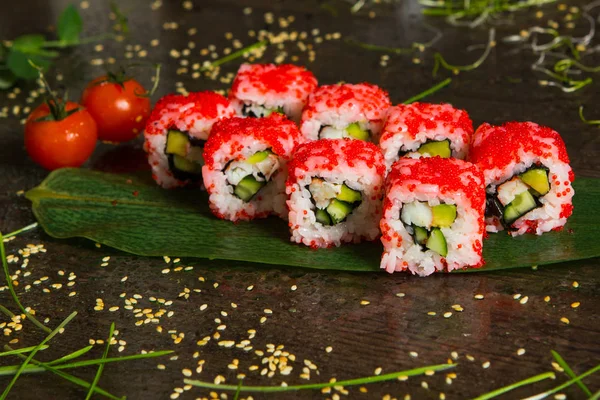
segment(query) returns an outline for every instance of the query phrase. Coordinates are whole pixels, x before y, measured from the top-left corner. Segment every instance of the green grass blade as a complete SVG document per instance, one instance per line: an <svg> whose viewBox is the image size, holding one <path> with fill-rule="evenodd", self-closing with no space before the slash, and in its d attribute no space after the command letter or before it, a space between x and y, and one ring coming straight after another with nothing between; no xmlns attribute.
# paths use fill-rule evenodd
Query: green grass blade
<svg viewBox="0 0 600 400"><path fill-rule="evenodd" d="M90 351L94 346L90 345L75 351L64 356L60 358L47 363L46 364L50 365L54 365L64 363L73 359L80 357Z"/></svg>
<svg viewBox="0 0 600 400"><path fill-rule="evenodd" d="M31 363L41 367L43 369L53 373L58 376L70 382L88 389L91 387L91 384L84 380L77 377L61 371L57 370L48 364L32 359ZM98 394L102 395L113 400L121 400L121 398L117 397L102 389L98 387L94 387L94 392Z"/></svg>
<svg viewBox="0 0 600 400"><path fill-rule="evenodd" d="M83 367L116 362L121 362L165 356L174 352L170 350L164 351L156 351L156 352L111 358L86 360L63 364L54 365L53 368L58 370L78 368ZM0 367L0 376L14 375L18 369L20 365L12 365L10 366L6 366ZM31 373L44 372L43 368L33 366L29 366L23 370L23 373Z"/></svg>
<svg viewBox="0 0 600 400"><path fill-rule="evenodd" d="M453 80L450 78L448 78L443 81L424 91L402 102L404 104L409 104L415 102L432 94L436 92L450 84Z"/></svg>
<svg viewBox="0 0 600 400"><path fill-rule="evenodd" d="M209 70L226 63L237 58L241 57L254 49L262 47L266 47L269 43L269 42L265 40L253 44L230 54L220 59L218 59L212 62L208 66L200 68L199 72L203 72Z"/></svg>
<svg viewBox="0 0 600 400"><path fill-rule="evenodd" d="M99 364L99 366L96 374L89 389L88 393L85 400L89 400L93 394L96 386L99 380L104 368L105 363ZM108 339L107 338L106 346L101 359L104 360L107 358L115 328L114 321L110 327Z"/></svg>
<svg viewBox="0 0 600 400"><path fill-rule="evenodd" d="M473 400L486 400L491 399L504 394L517 388L528 385L547 379L555 379L555 374L552 372L546 372L509 385L503 387L479 396Z"/></svg>
<svg viewBox="0 0 600 400"><path fill-rule="evenodd" d="M566 362L556 351L552 350L551 351L551 352L553 356L556 361L570 378L576 378L576 375L570 367ZM577 381L577 385L585 392L588 397L593 395L592 394L592 393L583 382L579 381Z"/></svg>
<svg viewBox="0 0 600 400"><path fill-rule="evenodd" d="M36 346L32 346L28 347L19 349L14 349L0 353L0 357L14 355L26 353L28 353L32 351L38 347ZM38 351L47 349L50 346L44 345L39 348Z"/></svg>
<svg viewBox="0 0 600 400"><path fill-rule="evenodd" d="M596 400L600 399L600 390L598 391L591 396L588 400Z"/></svg>
<svg viewBox="0 0 600 400"><path fill-rule="evenodd" d="M50 328L46 327L31 314L27 312L25 308L20 301L17 295L13 285L6 257L6 252L4 244L4 236L0 231L0 255L7 285L12 296L14 301L22 312L24 313L29 320L41 329L48 333L52 332ZM22 231L27 229L29 227L26 227L11 233L12 235L17 234Z"/></svg>
<svg viewBox="0 0 600 400"><path fill-rule="evenodd" d="M537 395L532 396L523 400L540 400L546 398L551 395L558 392L575 383L580 381L584 378L600 370L600 365L597 366L574 378L548 391L543 392Z"/></svg>
<svg viewBox="0 0 600 400"><path fill-rule="evenodd" d="M25 232L33 229L37 227L38 225L38 223L36 222L31 224L17 230L4 235L3 236L4 239L7 239L17 235L23 232Z"/></svg>
<svg viewBox="0 0 600 400"><path fill-rule="evenodd" d="M35 349L30 352L29 355L17 370L12 379L0 397L0 400L4 400L8 395L10 391L18 379L23 370L27 367L28 364L33 358L39 349L43 346L64 328L77 314L77 312L73 312L39 344L37 345ZM4 254L1 255L4 257Z"/></svg>
<svg viewBox="0 0 600 400"><path fill-rule="evenodd" d="M396 379L401 376L412 376L421 375L429 371L440 371L454 368L458 364L443 364L423 367L397 372L382 375L378 375L361 378L332 382L309 384L290 386L247 386L215 384L196 380L184 379L185 383L193 386L222 391L259 392L263 393L284 392L304 390L310 390L321 389L336 386L350 386L368 384Z"/></svg>

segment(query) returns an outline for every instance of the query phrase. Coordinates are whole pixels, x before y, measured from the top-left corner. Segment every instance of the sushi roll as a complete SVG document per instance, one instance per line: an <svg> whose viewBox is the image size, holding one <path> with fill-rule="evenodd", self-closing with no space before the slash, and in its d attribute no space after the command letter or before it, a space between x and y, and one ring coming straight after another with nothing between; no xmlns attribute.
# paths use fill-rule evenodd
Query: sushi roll
<svg viewBox="0 0 600 400"><path fill-rule="evenodd" d="M448 158L432 157L415 159L411 158L402 158L393 165L386 182L385 199L383 205L383 214L380 224L384 249L381 261L381 268L391 273L395 271L409 271L413 274L426 276L438 271L448 271L468 267L478 267L483 265L482 252L482 244L484 229L485 192L483 184L483 175L477 166L463 160Z"/></svg>
<svg viewBox="0 0 600 400"><path fill-rule="evenodd" d="M342 242L359 242L364 239L375 240L379 235L378 223L381 213L381 200L383 189L385 167L381 153L375 145L358 140L338 139L322 139L299 146L289 166L289 176L286 185L286 192L288 196L289 222L291 233L291 241L316 248L323 247L340 246Z"/></svg>
<svg viewBox="0 0 600 400"><path fill-rule="evenodd" d="M307 140L342 138L358 139L377 143L387 111L391 104L387 92L374 85L366 83L360 84L341 84L321 86L309 96L308 103L302 114L301 132Z"/></svg>
<svg viewBox="0 0 600 400"><path fill-rule="evenodd" d="M255 64L243 64L239 69L232 85L229 97L238 115L246 117L264 117L274 112L283 113L296 122L300 121L301 113L310 93L314 91L317 86L317 80L311 72L302 67L293 65Z"/></svg>
<svg viewBox="0 0 600 400"><path fill-rule="evenodd" d="M472 122L466 111L455 108L448 104L413 103L408 105L401 104L390 108L379 142L388 168L401 157L405 156L416 158L423 156L438 156L446 158L452 157L462 159L466 158L473 130Z"/></svg>
<svg viewBox="0 0 600 400"><path fill-rule="evenodd" d="M540 235L551 230L560 230L565 224L573 209L572 203L574 174L569 164L569 159L563 140L557 132L549 128L530 122L510 122L500 126L493 126L487 123L480 126L474 134L470 152L471 161L478 164L484 173L487 196L486 221L486 228L490 233L506 229L514 236L529 233Z"/></svg>
<svg viewBox="0 0 600 400"><path fill-rule="evenodd" d="M172 188L184 186L190 183L201 184L201 170L203 163L203 148L214 123L223 118L233 117L235 113L228 100L223 96L213 92L203 92L191 93L187 96L179 95L168 95L160 99L153 110L147 122L144 134L145 140L144 149L148 154L148 160L152 170L152 177L160 185L165 188Z"/></svg>
<svg viewBox="0 0 600 400"><path fill-rule="evenodd" d="M274 214L287 219L285 185L287 174L287 163L295 147L302 142L302 138L296 125L284 116L276 113L264 118L242 118L236 117L216 123L206 144L204 153L205 165L201 168L204 184L209 194L209 205L212 212L219 218L234 221L255 219Z"/></svg>

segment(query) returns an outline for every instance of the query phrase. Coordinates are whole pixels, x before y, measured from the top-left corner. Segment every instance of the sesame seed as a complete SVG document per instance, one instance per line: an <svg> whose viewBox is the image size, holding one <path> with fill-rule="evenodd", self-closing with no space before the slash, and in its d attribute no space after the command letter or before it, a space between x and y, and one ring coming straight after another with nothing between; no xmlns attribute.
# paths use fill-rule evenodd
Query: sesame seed
<svg viewBox="0 0 600 400"><path fill-rule="evenodd" d="M482 368L486 369L490 367L491 363L488 361L487 361L482 364Z"/></svg>
<svg viewBox="0 0 600 400"><path fill-rule="evenodd" d="M409 355L414 358L418 357L418 353L414 351L410 351L412 352L409 352Z"/></svg>
<svg viewBox="0 0 600 400"><path fill-rule="evenodd" d="M292 290L290 291L296 291L297 289L297 285L292 285L290 289Z"/></svg>
<svg viewBox="0 0 600 400"><path fill-rule="evenodd" d="M163 364L158 364L157 367L157 369L161 370L165 370L166 368L167 367Z"/></svg>
<svg viewBox="0 0 600 400"><path fill-rule="evenodd" d="M260 318L260 323L262 324L266 322L267 320L268 319L264 316Z"/></svg>
<svg viewBox="0 0 600 400"><path fill-rule="evenodd" d="M451 312L447 312L443 314L444 318L449 318L454 314Z"/></svg>
<svg viewBox="0 0 600 400"><path fill-rule="evenodd" d="M574 308L578 308L580 306L580 302L575 302L571 304L571 307Z"/></svg>
<svg viewBox="0 0 600 400"><path fill-rule="evenodd" d="M435 371L433 370L426 370L425 373L426 376L431 376L435 374Z"/></svg>
<svg viewBox="0 0 600 400"><path fill-rule="evenodd" d="M551 362L551 364L556 371L560 372L564 372L564 370L559 364L555 362Z"/></svg>
<svg viewBox="0 0 600 400"><path fill-rule="evenodd" d="M554 396L554 398L557 400L563 400L567 399L567 396L566 395L562 393L559 393Z"/></svg>
<svg viewBox="0 0 600 400"><path fill-rule="evenodd" d="M168 268L164 269L160 272L163 274L168 274L170 271L170 269Z"/></svg>
<svg viewBox="0 0 600 400"><path fill-rule="evenodd" d="M426 381L422 381L421 384L421 386L425 389L429 389L428 383Z"/></svg>
<svg viewBox="0 0 600 400"><path fill-rule="evenodd" d="M400 292L395 294L396 297L401 297L399 298L405 297L405 293Z"/></svg>
<svg viewBox="0 0 600 400"><path fill-rule="evenodd" d="M380 375L382 371L382 368L381 367L377 367L374 371L374 375Z"/></svg>
<svg viewBox="0 0 600 400"><path fill-rule="evenodd" d="M519 304L525 304L527 303L529 298L527 297L529 296L524 296L526 297L521 298L519 302L521 303Z"/></svg>
<svg viewBox="0 0 600 400"><path fill-rule="evenodd" d="M563 323L568 325L569 323L570 325L570 322L568 318L564 317L563 317L559 320Z"/></svg>
<svg viewBox="0 0 600 400"><path fill-rule="evenodd" d="M405 375L401 375L396 378L400 381L407 381L409 377Z"/></svg>
<svg viewBox="0 0 600 400"><path fill-rule="evenodd" d="M437 314L437 313L433 311L431 311L427 313L427 315L432 316L438 315Z"/></svg>
<svg viewBox="0 0 600 400"><path fill-rule="evenodd" d="M273 314L273 311L270 309L264 309L264 313L267 314Z"/></svg>
<svg viewBox="0 0 600 400"><path fill-rule="evenodd" d="M459 356L457 352L456 351L452 351L454 352L451 352L451 357L455 360L457 360Z"/></svg>
<svg viewBox="0 0 600 400"><path fill-rule="evenodd" d="M474 357L468 354L465 356L469 361L473 362L475 359Z"/></svg>
<svg viewBox="0 0 600 400"><path fill-rule="evenodd" d="M518 294L513 295L513 299L517 300L521 298L521 294L517 293Z"/></svg>
<svg viewBox="0 0 600 400"><path fill-rule="evenodd" d="M517 355L519 355L520 356L525 354L526 352L527 351L523 348L519 348L517 351Z"/></svg>
<svg viewBox="0 0 600 400"><path fill-rule="evenodd" d="M333 347L331 346L329 346L325 348L325 350L327 353L331 353L333 349Z"/></svg>
<svg viewBox="0 0 600 400"><path fill-rule="evenodd" d="M186 368L182 370L182 374L187 377L193 376L192 375L192 371L189 369Z"/></svg>
<svg viewBox="0 0 600 400"><path fill-rule="evenodd" d="M474 297L475 299L480 300L484 299L484 295L480 294L476 294Z"/></svg>
<svg viewBox="0 0 600 400"><path fill-rule="evenodd" d="M579 287L579 283L576 281L575 280L572 284L573 289L574 288L578 288Z"/></svg>
<svg viewBox="0 0 600 400"><path fill-rule="evenodd" d="M551 298L550 296L545 296L544 301L546 302L550 302Z"/></svg>
<svg viewBox="0 0 600 400"><path fill-rule="evenodd" d="M247 291L252 291L254 287L255 286L251 285L246 288Z"/></svg>
<svg viewBox="0 0 600 400"><path fill-rule="evenodd" d="M114 307L110 307L109 310L110 312L114 312L118 310L119 310L119 306L112 306Z"/></svg>

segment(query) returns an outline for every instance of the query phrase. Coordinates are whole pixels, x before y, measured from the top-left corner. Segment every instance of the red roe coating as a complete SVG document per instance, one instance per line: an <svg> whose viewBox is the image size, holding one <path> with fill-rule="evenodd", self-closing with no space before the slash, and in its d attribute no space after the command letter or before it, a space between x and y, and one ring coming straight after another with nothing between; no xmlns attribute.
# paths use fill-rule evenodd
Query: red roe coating
<svg viewBox="0 0 600 400"><path fill-rule="evenodd" d="M450 135L460 128L463 132L463 142L469 143L473 130L473 124L468 114L465 110L457 109L448 104L442 104L420 103L416 102L408 105L401 104L393 107L388 111L388 116L381 139L383 141L389 136L393 136L397 131L396 127L401 124L406 126L406 130L410 135L414 139L418 133L427 130L435 130L440 124Z"/></svg>
<svg viewBox="0 0 600 400"><path fill-rule="evenodd" d="M217 93L208 91L202 92L193 92L186 96L182 95L172 94L165 96L158 101L149 118L146 125L146 134L151 135L164 133L165 125L161 120L164 114L168 112L178 111L186 106L191 105L179 113L178 120L184 120L191 115L197 114L199 118L208 119L213 119L222 117L223 110L230 107L229 101L223 96ZM190 130L195 120L190 119L188 130ZM175 121L174 120L165 126L173 126ZM233 111L231 111L229 116L233 116Z"/></svg>
<svg viewBox="0 0 600 400"><path fill-rule="evenodd" d="M243 64L240 68L232 85L229 97L232 98L244 99L246 93L253 91L258 91L261 95L274 94L285 94L295 97L299 100L304 101L308 96L317 86L317 80L311 72L302 67L289 64L278 65L270 64Z"/></svg>
<svg viewBox="0 0 600 400"><path fill-rule="evenodd" d="M324 85L315 90L310 97L302 116L303 121L311 119L326 109L337 109L339 113L346 112L357 113L356 109L369 120L380 120L384 119L388 108L391 106L388 93L384 90L375 85L368 83L361 83L359 84L346 84Z"/></svg>
<svg viewBox="0 0 600 400"><path fill-rule="evenodd" d="M509 122L499 126L495 126L485 123L478 128L474 135L469 157L471 162L478 164L483 170L504 169L512 163L520 161L519 152L531 153L542 159L557 159L569 165L569 158L563 141L559 134L550 128L530 122Z"/></svg>
<svg viewBox="0 0 600 400"><path fill-rule="evenodd" d="M231 143L235 154L232 154L232 160L236 157L235 153L241 154L243 147L240 143L239 147L235 147L236 137L243 138L252 136L258 140L265 142L272 148L273 152L283 159L288 160L291 155L289 149L281 142L293 141L294 148L303 141L303 137L301 136L297 127L294 123L285 117L277 113L273 113L268 118L241 118L237 117L221 120L214 124L211 133L204 147L204 157L206 165L211 168L215 162L214 156L221 148L226 143Z"/></svg>
<svg viewBox="0 0 600 400"><path fill-rule="evenodd" d="M477 165L457 159L436 157L431 158L409 159L401 159L393 165L387 179L387 191L398 185L406 186L410 191L415 189L417 184L428 184L437 186L442 196L448 193L461 193L462 198L470 202L470 207L481 211L484 207L486 196L483 183L484 179L483 174ZM480 232L484 233L484 220L482 214L479 222L480 226ZM384 205L384 210L391 207L391 203L387 201Z"/></svg>
<svg viewBox="0 0 600 400"><path fill-rule="evenodd" d="M297 181L303 179L303 174L315 170L327 169L328 170L335 170L341 163L346 162L351 168L357 162L363 161L370 168L374 168L378 174L383 176L385 173L385 166L382 153L378 147L371 143L359 140L343 139L322 139L303 144L297 148L292 161L288 164L289 168L289 172L287 186L292 186ZM315 164L317 158L322 161Z"/></svg>

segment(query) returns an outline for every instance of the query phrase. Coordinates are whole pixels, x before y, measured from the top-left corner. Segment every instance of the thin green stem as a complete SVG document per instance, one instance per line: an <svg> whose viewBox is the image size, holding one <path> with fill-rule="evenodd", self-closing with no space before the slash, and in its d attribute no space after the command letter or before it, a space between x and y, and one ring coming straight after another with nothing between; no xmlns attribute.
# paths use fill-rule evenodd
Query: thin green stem
<svg viewBox="0 0 600 400"><path fill-rule="evenodd" d="M77 312L73 312L39 344L37 345L35 349L30 352L28 356L25 360L19 367L13 377L13 378L4 391L0 397L0 400L5 400L13 386L16 382L23 371L39 350L43 346L49 341L65 327L77 314Z"/></svg>
<svg viewBox="0 0 600 400"><path fill-rule="evenodd" d="M491 399L506 393L520 387L528 385L547 379L555 379L555 374L552 372L547 372L540 374L495 390L479 396L473 400L486 400Z"/></svg>
<svg viewBox="0 0 600 400"><path fill-rule="evenodd" d="M93 394L96 386L100 378L104 368L105 364L103 363L99 365L99 366L91 386L90 387L87 395L85 400L89 400ZM106 346L101 359L104 360L107 358L114 332L115 328L114 322L110 325L109 335L106 344Z"/></svg>
<svg viewBox="0 0 600 400"><path fill-rule="evenodd" d="M8 265L6 258L6 253L4 243L4 237L0 231L0 256L4 272L5 273L6 283L13 298L13 299L19 308L26 316L30 321L41 329L48 333L52 332L52 330L44 325L33 316L33 315L26 311L25 307L22 305L17 295L13 285Z"/></svg>
<svg viewBox="0 0 600 400"><path fill-rule="evenodd" d="M200 73L214 68L237 58L241 57L254 49L268 45L268 41L264 40L241 49L211 63L207 66L200 68Z"/></svg>
<svg viewBox="0 0 600 400"><path fill-rule="evenodd" d="M18 349L13 349L3 352L0 353L0 357L14 355L26 353L28 353L32 351L38 347L36 346L29 346L31 347L27 347ZM37 350L44 350L48 348L50 346L45 345L41 347Z"/></svg>
<svg viewBox="0 0 600 400"><path fill-rule="evenodd" d="M600 399L600 390L598 391L591 396L588 400L596 400Z"/></svg>
<svg viewBox="0 0 600 400"><path fill-rule="evenodd" d="M534 396L532 396L523 400L540 400L545 398L555 393L560 391L573 384L580 381L584 378L600 370L600 365L597 366L574 378L548 391L546 391Z"/></svg>
<svg viewBox="0 0 600 400"><path fill-rule="evenodd" d="M33 359L32 358L31 363L41 367L45 370L49 371L62 378L70 382L88 389L90 388L91 384L84 380L77 377L64 372L60 371L46 363ZM98 387L95 387L94 390L95 393L102 395L113 400L122 400L122 398L117 397L102 389Z"/></svg>
<svg viewBox="0 0 600 400"><path fill-rule="evenodd" d="M579 116L582 122L583 122L590 125L600 125L600 120L586 120L583 114L583 106L582 104L579 108Z"/></svg>
<svg viewBox="0 0 600 400"><path fill-rule="evenodd" d="M570 367L562 357L555 351L551 350L553 356L556 361L570 378L576 378L576 375ZM592 396L592 393L586 385L582 382L578 380L577 384L588 397Z"/></svg>
<svg viewBox="0 0 600 400"><path fill-rule="evenodd" d="M79 357L85 354L90 351L93 347L94 346L90 345L78 350L74 352L68 354L60 358L47 363L46 364L50 365L54 365L64 363L71 360Z"/></svg>
<svg viewBox="0 0 600 400"><path fill-rule="evenodd" d="M484 52L482 54L474 63L467 65L461 66L457 66L449 64L443 57L439 52L435 53L434 58L435 63L433 70L433 76L436 76L440 66L457 74L460 71L468 71L473 70L479 67L486 60L495 44L495 29L491 28L489 31L489 37L487 45Z"/></svg>
<svg viewBox="0 0 600 400"><path fill-rule="evenodd" d="M396 54L409 54L414 53L417 49L416 44L413 44L412 48L397 48L377 45L361 42L356 40L352 38L348 38L344 41L351 45L363 48L364 49L372 51L377 51Z"/></svg>
<svg viewBox="0 0 600 400"><path fill-rule="evenodd" d="M4 307L5 306L0 305L0 312L4 313L6 315L10 318L14 318L15 316L15 314L11 312L11 311Z"/></svg>
<svg viewBox="0 0 600 400"><path fill-rule="evenodd" d="M409 104L415 102L436 92L450 84L452 80L451 78L448 78L443 81L424 91L404 101L403 104Z"/></svg>
<svg viewBox="0 0 600 400"><path fill-rule="evenodd" d="M23 232L31 230L37 227L38 225L38 223L36 222L31 224L17 230L9 233L3 236L4 239L7 239L17 235Z"/></svg>
<svg viewBox="0 0 600 400"><path fill-rule="evenodd" d="M336 386L348 386L368 384L373 383L392 380L402 376L408 377L423 374L428 371L440 371L453 368L458 364L441 364L392 373L342 381L312 384L308 384L292 386L249 386L227 385L215 384L196 380L184 379L184 383L194 386L222 391L260 392L264 393L283 392L313 389L321 389Z"/></svg>
<svg viewBox="0 0 600 400"><path fill-rule="evenodd" d="M569 69L573 66L583 71L592 73L596 73L600 72L600 66L592 67L587 66L573 59L568 58L566 59L562 59L555 63L554 67L554 71L559 72L563 72Z"/></svg>
<svg viewBox="0 0 600 400"><path fill-rule="evenodd" d="M111 358L86 360L65 364L54 365L53 368L58 370L78 368L83 367L102 364L135 360L158 357L173 353L173 351L170 350L166 351L159 351L150 353ZM15 374L19 367L19 365L13 365L7 366L0 367L0 376L12 375ZM34 373L43 372L45 369L32 366L28 366L23 371L23 373Z"/></svg>
<svg viewBox="0 0 600 400"><path fill-rule="evenodd" d="M42 47L47 48L61 48L74 47L74 46L87 44L101 41L110 38L116 38L118 35L109 32L97 35L96 35L81 39L76 42L67 42L58 40L54 41L45 41Z"/></svg>

